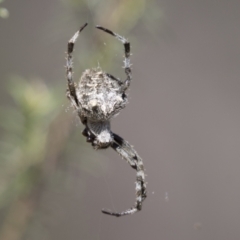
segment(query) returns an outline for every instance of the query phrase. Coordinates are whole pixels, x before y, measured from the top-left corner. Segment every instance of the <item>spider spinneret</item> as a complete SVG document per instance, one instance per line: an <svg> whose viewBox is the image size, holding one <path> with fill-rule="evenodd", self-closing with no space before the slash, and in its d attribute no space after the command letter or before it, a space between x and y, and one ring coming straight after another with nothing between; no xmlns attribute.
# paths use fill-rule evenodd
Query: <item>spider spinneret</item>
<svg viewBox="0 0 240 240"><path fill-rule="evenodd" d="M96 149L112 148L129 163L131 167L137 171L136 190L137 197L134 207L120 213L104 210L102 210L103 213L117 217L132 214L142 209L142 203L146 197L146 186L144 170L142 159L127 141L111 131L110 124L110 119L121 111L127 104L127 96L125 93L129 86L132 78L130 60L130 43L123 37L107 29L100 26L95 27L115 37L123 43L125 52L124 66L125 72L127 76L126 80L122 81L108 73L106 73L99 67L85 70L81 76L79 84L75 84L72 78L73 73L72 70L73 66L72 55L75 43L80 33L87 25L87 22L74 35L68 42L68 46L66 68L68 85L67 96L76 110L79 117L85 128L82 133L92 145Z"/></svg>

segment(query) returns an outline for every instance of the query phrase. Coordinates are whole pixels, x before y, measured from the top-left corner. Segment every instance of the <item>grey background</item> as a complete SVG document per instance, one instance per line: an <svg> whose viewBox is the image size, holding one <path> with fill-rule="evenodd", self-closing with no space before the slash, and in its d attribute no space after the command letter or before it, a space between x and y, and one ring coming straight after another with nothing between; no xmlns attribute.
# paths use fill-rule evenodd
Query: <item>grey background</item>
<svg viewBox="0 0 240 240"><path fill-rule="evenodd" d="M104 215L99 211L103 207L124 210L133 204L135 198L134 193L135 174L125 162L111 150L93 153L92 160L98 173L95 177L83 170L74 175L68 188L61 189L59 184L43 193L40 202L40 217L32 220L32 224L24 238L33 240L38 239L128 239L201 240L236 240L240 238L240 147L240 113L239 106L240 79L240 1L188 0L157 1L164 14L164 28L160 28L152 35L148 35L141 24L132 31L128 39L134 38L136 45L132 47L133 55L132 59L134 79L130 91L130 103L112 123L112 129L131 143L144 160L147 176L148 197L144 203L142 212L130 217L114 218ZM72 12L57 1L50 0L37 1L24 0L20 1L6 1L5 5L11 13L9 20L0 20L0 79L3 84L8 75L14 73L28 77L39 76L52 83L61 81L63 85L63 112L68 103L65 98L64 53L67 41L79 24L70 19ZM73 121L74 131L79 131L77 141L82 141L81 126ZM8 101L8 97L1 87L1 101ZM86 144L86 148L92 151L91 146ZM95 31L92 26L87 31ZM117 26L115 31L122 32ZM91 16L86 20L91 22Z"/></svg>

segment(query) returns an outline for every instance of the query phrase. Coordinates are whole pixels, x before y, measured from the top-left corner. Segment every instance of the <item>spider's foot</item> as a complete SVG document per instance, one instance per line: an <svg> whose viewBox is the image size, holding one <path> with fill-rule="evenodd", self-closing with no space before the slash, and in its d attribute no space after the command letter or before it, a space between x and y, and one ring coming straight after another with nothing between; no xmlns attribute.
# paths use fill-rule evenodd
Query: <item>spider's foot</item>
<svg viewBox="0 0 240 240"><path fill-rule="evenodd" d="M127 215L130 215L136 213L138 210L136 208L132 208L130 209L129 209L125 211L120 213L114 212L113 212L110 210L106 210L102 209L102 213L113 216L119 217Z"/></svg>
<svg viewBox="0 0 240 240"><path fill-rule="evenodd" d="M109 211L102 209L102 213L109 215L118 217L122 216L121 213L117 213Z"/></svg>

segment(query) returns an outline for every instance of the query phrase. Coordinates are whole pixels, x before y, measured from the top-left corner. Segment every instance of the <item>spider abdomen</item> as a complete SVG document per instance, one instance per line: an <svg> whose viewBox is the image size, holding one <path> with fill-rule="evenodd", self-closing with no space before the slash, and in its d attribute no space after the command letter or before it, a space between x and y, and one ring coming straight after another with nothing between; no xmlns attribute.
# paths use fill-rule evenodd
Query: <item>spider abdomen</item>
<svg viewBox="0 0 240 240"><path fill-rule="evenodd" d="M118 113L122 109L126 106L127 100L126 96L123 96L119 82L111 78L99 68L88 69L84 71L80 80L77 90L77 95L83 116L94 121L104 121L108 120Z"/></svg>

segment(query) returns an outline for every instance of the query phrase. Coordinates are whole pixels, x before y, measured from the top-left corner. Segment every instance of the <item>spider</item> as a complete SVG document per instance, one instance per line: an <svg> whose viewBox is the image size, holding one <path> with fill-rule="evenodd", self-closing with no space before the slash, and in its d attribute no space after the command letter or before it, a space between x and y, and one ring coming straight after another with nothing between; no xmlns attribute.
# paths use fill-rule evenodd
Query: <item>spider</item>
<svg viewBox="0 0 240 240"><path fill-rule="evenodd" d="M103 71L100 67L88 69L83 72L79 82L77 85L73 80L73 65L72 54L74 49L74 45L80 33L87 25L86 22L73 36L68 43L66 63L66 72L68 88L67 91L67 96L78 115L85 128L82 133L86 138L87 142L90 142L95 149L102 149L110 147L115 150L118 154L128 162L133 169L137 171L136 182L136 201L133 207L120 213L102 209L102 213L118 217L126 215L134 214L142 209L142 204L146 197L146 186L144 168L142 160L140 157L130 144L118 135L112 132L110 128L110 119L121 111L127 104L127 98L126 91L130 84L132 77L130 59L130 43L123 37L107 29L100 26L95 27L113 36L122 42L124 46L125 57L124 62L124 67L127 78L123 81L122 81L110 74Z"/></svg>

